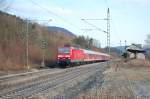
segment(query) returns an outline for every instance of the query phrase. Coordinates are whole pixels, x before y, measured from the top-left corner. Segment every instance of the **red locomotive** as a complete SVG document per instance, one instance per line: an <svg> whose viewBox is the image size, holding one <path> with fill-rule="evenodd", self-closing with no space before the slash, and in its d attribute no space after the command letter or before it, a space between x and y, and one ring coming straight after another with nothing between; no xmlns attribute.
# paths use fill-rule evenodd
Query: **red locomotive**
<svg viewBox="0 0 150 99"><path fill-rule="evenodd" d="M93 51L89 50L87 50L79 48L67 46L63 47L58 48L57 63L62 66L64 66L71 65L71 66L75 64L80 64L93 62L108 61L110 59L110 55L103 53Z"/></svg>

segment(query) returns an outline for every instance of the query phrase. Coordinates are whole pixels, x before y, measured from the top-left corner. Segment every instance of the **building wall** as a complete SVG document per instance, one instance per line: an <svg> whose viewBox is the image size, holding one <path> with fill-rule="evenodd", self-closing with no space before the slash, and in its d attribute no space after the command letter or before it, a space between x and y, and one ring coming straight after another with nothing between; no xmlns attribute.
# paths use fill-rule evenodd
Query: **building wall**
<svg viewBox="0 0 150 99"><path fill-rule="evenodd" d="M138 53L137 55L137 59L145 59L145 55L142 53ZM132 53L131 52L129 57L131 58L134 58L136 56Z"/></svg>
<svg viewBox="0 0 150 99"><path fill-rule="evenodd" d="M138 53L137 56L138 59L145 59L145 55L141 53Z"/></svg>

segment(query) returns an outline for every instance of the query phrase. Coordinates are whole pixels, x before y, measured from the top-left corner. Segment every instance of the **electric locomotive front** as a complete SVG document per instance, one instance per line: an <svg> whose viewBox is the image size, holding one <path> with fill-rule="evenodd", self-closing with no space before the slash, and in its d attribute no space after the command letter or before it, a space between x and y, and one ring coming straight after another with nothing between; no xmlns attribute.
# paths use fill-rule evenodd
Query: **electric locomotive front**
<svg viewBox="0 0 150 99"><path fill-rule="evenodd" d="M62 66L66 66L70 64L71 58L71 56L70 58L71 54L70 51L71 53L71 48L69 47L60 47L59 49L58 47L57 61L58 65Z"/></svg>

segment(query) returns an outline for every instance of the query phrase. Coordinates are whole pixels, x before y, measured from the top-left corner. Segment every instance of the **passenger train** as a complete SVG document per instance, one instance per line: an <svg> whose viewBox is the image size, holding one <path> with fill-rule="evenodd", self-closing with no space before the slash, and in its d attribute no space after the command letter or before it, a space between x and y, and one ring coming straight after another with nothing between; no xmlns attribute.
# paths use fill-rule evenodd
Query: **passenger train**
<svg viewBox="0 0 150 99"><path fill-rule="evenodd" d="M69 66L75 66L73 65L77 64L91 63L98 62L106 61L110 60L110 55L109 55L105 53L98 52L84 49L79 48L70 46L66 46L62 47L59 47L58 50L57 58L57 62L59 66L66 66L64 67Z"/></svg>

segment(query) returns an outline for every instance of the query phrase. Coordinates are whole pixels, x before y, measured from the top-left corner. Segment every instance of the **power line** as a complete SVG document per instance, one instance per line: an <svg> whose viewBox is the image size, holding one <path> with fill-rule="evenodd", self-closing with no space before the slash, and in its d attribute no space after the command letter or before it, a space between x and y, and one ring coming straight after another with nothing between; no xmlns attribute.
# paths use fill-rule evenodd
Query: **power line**
<svg viewBox="0 0 150 99"><path fill-rule="evenodd" d="M13 4L14 0L0 0L0 10L3 11L9 11L11 8Z"/></svg>
<svg viewBox="0 0 150 99"><path fill-rule="evenodd" d="M30 0L32 4L33 4L44 10L50 14L55 16L62 20L63 21L69 24L74 26L76 29L80 30L80 28L76 25L69 21L60 16L52 11L42 6L36 2L35 2L32 0Z"/></svg>
<svg viewBox="0 0 150 99"><path fill-rule="evenodd" d="M107 39L108 41L109 40L108 42L107 40L107 47L108 46L110 46L110 18L108 17L110 17L109 12L109 7L107 2L106 1L108 9L107 16L107 18L105 19L93 19L94 20L107 20L107 31L105 31L100 28L99 28L96 26L86 21L87 20L85 19L81 19L88 24L96 28L96 29L105 33L107 33ZM61 17L52 11L51 11L48 9L35 2L32 0L31 1L32 3L37 6L41 8L42 9L43 9L47 12L55 16L56 16L65 22L66 22L74 26L78 29L80 30L82 29L77 28L79 27L69 22L67 22L69 21ZM90 19L86 19L89 20L92 20ZM108 32L109 32L109 33L108 34ZM110 50L110 49L109 48L109 50Z"/></svg>
<svg viewBox="0 0 150 99"><path fill-rule="evenodd" d="M89 18L85 19L86 18L80 20L90 20L94 21L101 20L107 20L107 18L100 19L96 18L98 19L93 18L95 19L87 19Z"/></svg>
<svg viewBox="0 0 150 99"><path fill-rule="evenodd" d="M32 0L30 0L32 4L36 5L37 6L42 9L43 9L47 12L51 14L60 18L60 16L53 12L42 6L36 2L35 2Z"/></svg>
<svg viewBox="0 0 150 99"><path fill-rule="evenodd" d="M95 29L101 31L105 33L108 33L95 25L90 23L87 21L85 20L87 19L80 19L82 20L86 23L90 25L92 25L90 26L97 28ZM89 18L88 20L90 20ZM94 20L94 19L93 18L93 20Z"/></svg>
<svg viewBox="0 0 150 99"><path fill-rule="evenodd" d="M103 32L107 34L107 51L109 55L110 53L110 12L108 7L107 12L107 18L101 19L80 19L82 20L93 27L94 27L98 30ZM88 22L87 20L95 20L93 21L98 20L106 20L107 22L107 31L103 30L95 25Z"/></svg>

